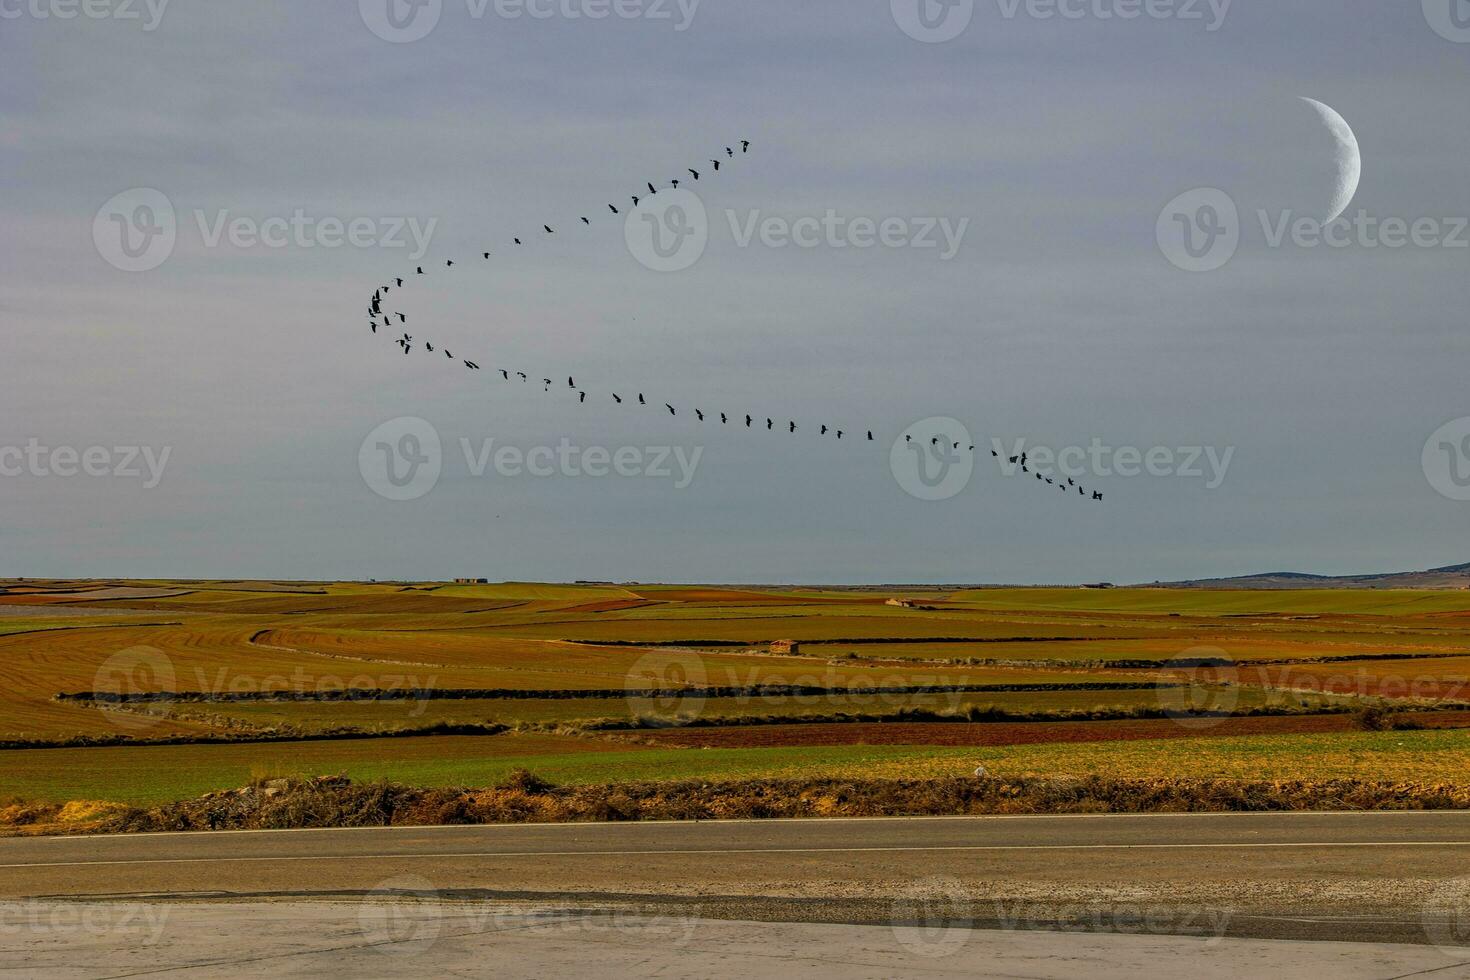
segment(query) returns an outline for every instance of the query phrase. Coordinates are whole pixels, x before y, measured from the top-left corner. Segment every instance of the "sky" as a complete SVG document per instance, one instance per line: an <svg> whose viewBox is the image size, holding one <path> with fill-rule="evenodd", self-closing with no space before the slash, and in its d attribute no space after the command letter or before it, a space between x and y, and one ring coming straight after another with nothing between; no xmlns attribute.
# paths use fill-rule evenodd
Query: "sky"
<svg viewBox="0 0 1470 980"><path fill-rule="evenodd" d="M201 0L0 0L0 576L984 583L1142 582L1287 569L1333 574L1422 568L1470 560L1470 409L1465 314L1470 298L1470 33L1443 3L938 0L357 0L264 4ZM1352 126L1363 176L1344 220L1317 236L1342 165L1339 144L1303 95L1331 106ZM408 274L383 302L409 323L369 332L366 307L375 288ZM942 458L930 443L941 433L965 444Z"/></svg>

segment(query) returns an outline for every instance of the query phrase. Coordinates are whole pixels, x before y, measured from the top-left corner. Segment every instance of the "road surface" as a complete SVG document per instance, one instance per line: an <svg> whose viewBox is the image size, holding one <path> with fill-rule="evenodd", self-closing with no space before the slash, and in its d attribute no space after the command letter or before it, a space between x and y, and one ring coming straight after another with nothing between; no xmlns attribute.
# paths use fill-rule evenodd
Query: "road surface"
<svg viewBox="0 0 1470 980"><path fill-rule="evenodd" d="M29 920L70 922L135 914L127 927L145 930L166 911L169 955L155 948L157 963L244 963L238 923L252 919L277 923L261 970L280 977L335 946L386 957L391 949L419 949L430 972L484 955L484 943L580 969L660 962L674 952L669 935L690 933L686 953L713 959L668 961L686 972L721 972L752 963L747 945L791 960L773 970L815 969L807 955L857 975L991 969L1046 975L1053 957L1094 973L1179 970L1181 962L1229 947L1289 975L1297 956L1334 958L1333 975L1389 977L1432 969L1438 979L1470 973L1470 813L1126 815L539 825L0 839L0 949L0 978L17 954L36 967L50 954L85 971L88 955L99 969L126 970L108 954L125 930L105 927L102 936L33 928ZM419 920L431 922L435 940L424 944ZM776 936L801 944L782 953ZM374 968L343 954L365 976ZM1311 940L1335 946L1260 940Z"/></svg>

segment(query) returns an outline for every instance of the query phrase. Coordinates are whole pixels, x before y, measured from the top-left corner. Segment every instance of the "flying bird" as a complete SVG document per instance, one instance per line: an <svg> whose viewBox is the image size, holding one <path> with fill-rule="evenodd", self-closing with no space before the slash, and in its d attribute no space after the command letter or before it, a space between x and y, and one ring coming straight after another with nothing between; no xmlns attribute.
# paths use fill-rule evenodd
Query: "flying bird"
<svg viewBox="0 0 1470 980"><path fill-rule="evenodd" d="M452 267L454 264L453 260L447 260L446 265L446 267Z"/></svg>
<svg viewBox="0 0 1470 980"><path fill-rule="evenodd" d="M795 421L789 421L789 432L794 433L797 427Z"/></svg>
<svg viewBox="0 0 1470 980"><path fill-rule="evenodd" d="M712 158L710 162L712 163L714 170L718 172L721 166L721 163L718 159Z"/></svg>
<svg viewBox="0 0 1470 980"><path fill-rule="evenodd" d="M650 195L656 194L656 189L650 181L647 185Z"/></svg>
<svg viewBox="0 0 1470 980"><path fill-rule="evenodd" d="M487 260L489 259L491 253L487 251L488 252L481 253L483 254L483 258Z"/></svg>
<svg viewBox="0 0 1470 980"><path fill-rule="evenodd" d="M464 363L469 370L473 371L477 371L481 370L480 365L475 362L469 360L465 360Z"/></svg>
<svg viewBox="0 0 1470 980"><path fill-rule="evenodd" d="M751 427L753 419L749 414L746 414L745 419L745 423L747 428Z"/></svg>
<svg viewBox="0 0 1470 980"><path fill-rule="evenodd" d="M632 199L634 207L637 207L639 203L639 197L633 194Z"/></svg>
<svg viewBox="0 0 1470 980"><path fill-rule="evenodd" d="M509 381L509 373L506 369L501 369L500 372L502 375L504 380Z"/></svg>
<svg viewBox="0 0 1470 980"><path fill-rule="evenodd" d="M726 413L722 412L720 414L721 424L727 424L727 418Z"/></svg>
<svg viewBox="0 0 1470 980"><path fill-rule="evenodd" d="M620 214L619 210L615 205L609 204L608 206L613 214Z"/></svg>
<svg viewBox="0 0 1470 980"><path fill-rule="evenodd" d="M622 404L622 398L614 392L612 396L617 404Z"/></svg>
<svg viewBox="0 0 1470 980"><path fill-rule="evenodd" d="M586 391L579 392L579 404L585 403L586 399L586 393Z"/></svg>
<svg viewBox="0 0 1470 980"><path fill-rule="evenodd" d="M773 420L769 417L766 419L768 432L773 429Z"/></svg>
<svg viewBox="0 0 1470 980"><path fill-rule="evenodd" d="M727 156L733 159L734 153L732 148L727 146L726 148Z"/></svg>
<svg viewBox="0 0 1470 980"><path fill-rule="evenodd" d="M672 406L665 402L665 406L669 411L672 417L676 415L676 411L673 406Z"/></svg>
<svg viewBox="0 0 1470 980"><path fill-rule="evenodd" d="M569 376L568 381L568 387L574 389L575 387L573 378Z"/></svg>
<svg viewBox="0 0 1470 980"><path fill-rule="evenodd" d="M638 397L638 401L640 405L647 405L643 394L639 393Z"/></svg>
<svg viewBox="0 0 1470 980"><path fill-rule="evenodd" d="M700 173L696 170L689 168L688 171L696 182L700 179Z"/></svg>
<svg viewBox="0 0 1470 980"><path fill-rule="evenodd" d="M704 414L701 409L696 409L695 412L698 421L704 421Z"/></svg>
<svg viewBox="0 0 1470 980"><path fill-rule="evenodd" d="M750 144L750 140L742 140L742 152L747 154Z"/></svg>
<svg viewBox="0 0 1470 980"><path fill-rule="evenodd" d="M554 234L554 231L547 225L543 225L543 227L548 234Z"/></svg>
<svg viewBox="0 0 1470 980"><path fill-rule="evenodd" d="M671 183L673 189L678 189L680 181L677 179L673 179Z"/></svg>
<svg viewBox="0 0 1470 980"><path fill-rule="evenodd" d="M514 243L518 245L522 244L521 240L518 238L514 238Z"/></svg>
<svg viewBox="0 0 1470 980"><path fill-rule="evenodd" d="M867 441L871 442L874 441L874 437L872 431L868 429L867 434Z"/></svg>

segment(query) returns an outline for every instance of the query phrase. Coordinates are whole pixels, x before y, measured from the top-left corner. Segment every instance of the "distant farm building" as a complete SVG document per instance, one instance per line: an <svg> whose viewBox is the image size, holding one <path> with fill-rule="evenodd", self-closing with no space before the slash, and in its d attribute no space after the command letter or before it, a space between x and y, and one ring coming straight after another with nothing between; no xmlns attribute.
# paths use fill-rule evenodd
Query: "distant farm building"
<svg viewBox="0 0 1470 980"><path fill-rule="evenodd" d="M467 585L482 584L488 584L488 579L484 578L457 578L453 581L457 584Z"/></svg>
<svg viewBox="0 0 1470 980"><path fill-rule="evenodd" d="M885 605L907 608L917 608L919 604L915 600L909 599L890 598L886 601Z"/></svg>
<svg viewBox="0 0 1470 980"><path fill-rule="evenodd" d="M770 645L770 653L784 655L797 655L800 651L800 645L798 641L786 639L772 641Z"/></svg>

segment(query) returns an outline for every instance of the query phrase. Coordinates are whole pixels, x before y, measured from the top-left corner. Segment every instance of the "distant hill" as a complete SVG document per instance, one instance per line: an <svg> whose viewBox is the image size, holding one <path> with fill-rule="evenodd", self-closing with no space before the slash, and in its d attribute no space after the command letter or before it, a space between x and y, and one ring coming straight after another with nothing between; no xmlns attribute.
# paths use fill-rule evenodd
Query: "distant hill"
<svg viewBox="0 0 1470 980"><path fill-rule="evenodd" d="M1287 571L1263 573L1236 577L1153 583L1153 587L1202 589L1470 589L1470 562L1421 571L1341 576L1329 576Z"/></svg>

